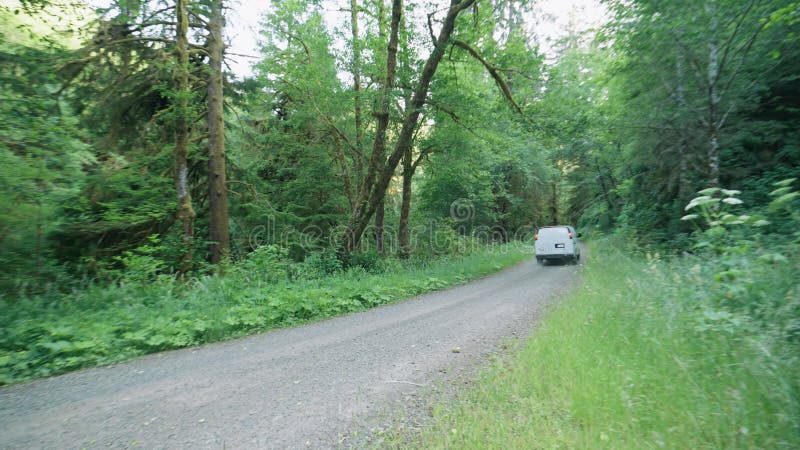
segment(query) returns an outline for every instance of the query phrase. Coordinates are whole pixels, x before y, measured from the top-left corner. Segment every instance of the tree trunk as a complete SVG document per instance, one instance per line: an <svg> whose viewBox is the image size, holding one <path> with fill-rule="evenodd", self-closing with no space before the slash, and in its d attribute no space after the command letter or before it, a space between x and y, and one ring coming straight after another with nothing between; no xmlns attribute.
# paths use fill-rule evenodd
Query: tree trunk
<svg viewBox="0 0 800 450"><path fill-rule="evenodd" d="M373 204L369 204L369 193L382 163L385 153L385 142L389 119L389 94L394 82L397 59L399 25L402 13L402 0L393 0L392 9L389 41L387 47L386 74L377 107L373 114L377 119L372 151L364 179L359 188L359 194L348 225L340 252L345 253L350 253L356 250L369 220L377 207L377 201ZM365 211L369 209L373 211L365 217Z"/></svg>
<svg viewBox="0 0 800 450"><path fill-rule="evenodd" d="M708 178L709 180L709 186L714 187L719 187L720 183L720 163L719 150L718 131L716 127L712 125L709 130L708 166L709 172Z"/></svg>
<svg viewBox="0 0 800 450"><path fill-rule="evenodd" d="M359 204L356 211L358 216L362 215L365 202L376 177L385 154L386 140L386 133L389 121L389 94L393 86L396 71L399 25L402 13L402 0L394 0L392 8L391 28L387 50L386 75L377 108L374 114L377 120L372 152L365 177L360 190Z"/></svg>
<svg viewBox="0 0 800 450"><path fill-rule="evenodd" d="M375 229L376 247L379 255L386 256L385 241L385 199L379 203L375 216ZM377 21L378 23L378 35L381 43L387 36L385 10L385 4L383 0L378 1ZM386 106L386 118L388 118L388 103L383 103L386 97L389 87L388 83L394 84L394 74L390 77L386 77L384 87L381 93L381 102L376 107L376 117L382 117L379 111ZM387 74L395 70L388 63L389 60L394 59L395 68L399 43L393 46L390 41L387 45ZM395 16L396 12L393 6L403 7L401 2L393 3L392 18L398 20L398 27L395 36L399 36L399 26L402 15ZM385 141L380 151L379 161L382 163L385 156ZM356 0L352 0L354 6Z"/></svg>
<svg viewBox="0 0 800 450"><path fill-rule="evenodd" d="M379 165L371 162L362 190L362 199L349 221L340 251L348 253L356 249L368 224L378 205L382 201L389 183L400 160L411 147L413 135L426 100L430 84L452 35L456 19L460 13L474 3L474 0L451 0L451 4L432 52L426 61L409 105L394 149L378 174ZM400 0L395 0L393 5L389 51L391 56L387 62L387 67L392 69L391 74L393 78L396 61L397 33L400 16ZM385 126L381 131L380 124L383 119L380 115L374 148L385 146ZM385 121L388 125L388 108ZM377 157L373 150L373 158Z"/></svg>
<svg viewBox="0 0 800 450"><path fill-rule="evenodd" d="M353 56L352 61L352 72L353 78L354 100L355 140L355 145L358 152L362 152L362 121L361 98L360 61L359 29L358 26L358 4L357 0L351 0L351 23L352 45Z"/></svg>
<svg viewBox="0 0 800 450"><path fill-rule="evenodd" d="M678 145L678 154L679 158L678 171L678 195L679 205L684 205L688 197L688 179L687 181L688 171L689 148L686 137L682 137ZM682 55L680 53L680 47L678 47L676 62L676 78L677 86L675 91L679 107L687 104L685 97L684 82L684 72Z"/></svg>
<svg viewBox="0 0 800 450"><path fill-rule="evenodd" d="M193 208L188 178L188 140L189 130L188 123L189 97L190 93L189 82L188 33L188 17L186 0L176 0L176 19L177 23L176 36L176 54L177 58L176 83L176 94L175 109L176 113L175 126L175 178L177 197L177 211L176 216L183 229L183 241L186 253L182 256L178 273L182 276L191 269L193 258L193 248L195 212Z"/></svg>
<svg viewBox="0 0 800 450"><path fill-rule="evenodd" d="M719 146L718 135L719 107L720 99L717 85L719 70L718 54L719 50L716 43L712 42L709 47L708 88L709 103L708 108L708 118L707 122L708 126L708 182L711 187L719 187Z"/></svg>
<svg viewBox="0 0 800 450"><path fill-rule="evenodd" d="M386 255L384 237L385 201L382 200L378 207L376 211L375 218L375 227L376 249L379 255L384 256Z"/></svg>
<svg viewBox="0 0 800 450"><path fill-rule="evenodd" d="M408 258L411 252L410 245L409 220L411 199L411 189L413 173L412 158L410 149L403 157L402 201L401 206L398 231L399 251L400 258Z"/></svg>
<svg viewBox="0 0 800 450"><path fill-rule="evenodd" d="M615 208L610 195L609 189L606 183L606 181L598 161L595 159L595 166L602 192L608 208L609 212L609 216L613 225L615 217Z"/></svg>
<svg viewBox="0 0 800 450"><path fill-rule="evenodd" d="M688 145L685 139L681 139L679 144L678 185L678 195L679 205L684 206L689 196L689 182L687 178L689 169L688 161L689 157L688 153L689 153Z"/></svg>
<svg viewBox="0 0 800 450"><path fill-rule="evenodd" d="M551 209L551 225L558 225L558 197L557 182L554 181L552 184L552 194L550 207Z"/></svg>
<svg viewBox="0 0 800 450"><path fill-rule="evenodd" d="M223 101L222 65L224 48L222 31L224 26L223 0L212 0L208 29L209 30L208 47L209 57L208 102L207 121L208 125L209 211L209 238L212 243L210 249L210 262L216 264L226 258L230 250L230 244L226 182Z"/></svg>

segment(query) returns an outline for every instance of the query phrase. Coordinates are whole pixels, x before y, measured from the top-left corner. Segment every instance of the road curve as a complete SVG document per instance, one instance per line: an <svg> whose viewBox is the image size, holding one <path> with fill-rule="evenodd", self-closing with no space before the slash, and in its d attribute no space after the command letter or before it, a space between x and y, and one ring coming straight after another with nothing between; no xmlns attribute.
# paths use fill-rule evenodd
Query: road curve
<svg viewBox="0 0 800 450"><path fill-rule="evenodd" d="M407 301L296 328L278 330L218 344L151 355L112 366L88 370L0 389L0 448L210 448L325 448L337 446L337 439L386 407L405 392L436 383L444 370L474 363L477 355L491 351L499 340L515 332L528 330L546 303L576 278L578 266L539 266L530 260L492 276L446 290L423 295Z"/></svg>

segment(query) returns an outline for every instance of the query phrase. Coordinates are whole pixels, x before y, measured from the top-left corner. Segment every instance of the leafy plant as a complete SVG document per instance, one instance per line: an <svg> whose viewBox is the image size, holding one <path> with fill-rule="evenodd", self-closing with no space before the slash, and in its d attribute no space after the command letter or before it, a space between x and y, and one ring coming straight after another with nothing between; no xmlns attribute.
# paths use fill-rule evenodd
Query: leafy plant
<svg viewBox="0 0 800 450"><path fill-rule="evenodd" d="M3 312L0 321L0 384L9 384L33 378L49 376L81 368L105 364L153 352L196 345L365 309L465 281L494 271L530 256L530 249L522 247L484 247L470 256L433 259L384 260L370 273L359 265L342 271L333 259L320 263L334 271L329 274L309 273L309 263L291 263L284 248L276 246L261 246L246 261L228 267L226 273L181 280L157 275L160 264L151 260L159 246L154 240L152 244L124 259L131 272L122 271L121 276L127 281L109 286L98 284L62 296L55 301L50 297L32 297L23 302L0 301Z"/></svg>
<svg viewBox="0 0 800 450"><path fill-rule="evenodd" d="M248 254L246 259L240 263L231 268L246 280L263 280L269 282L276 282L289 280L292 274L293 264L289 258L287 249L277 245L272 244L260 246Z"/></svg>
<svg viewBox="0 0 800 450"><path fill-rule="evenodd" d="M800 443L798 411L800 407L800 352L796 342L774 333L768 322L756 327L752 316L737 311L699 307L719 286L708 275L717 271L720 256L706 255L665 258L656 255L632 257L613 245L591 243L591 257L582 270L583 283L547 314L533 336L507 357L497 359L479 378L478 382L450 400L433 405L433 424L418 432L400 432L385 448L601 448L616 449L667 448L796 448ZM762 298L797 302L798 259L795 253L791 265L778 265L779 272L756 271L751 281L761 289L748 291L752 301Z"/></svg>

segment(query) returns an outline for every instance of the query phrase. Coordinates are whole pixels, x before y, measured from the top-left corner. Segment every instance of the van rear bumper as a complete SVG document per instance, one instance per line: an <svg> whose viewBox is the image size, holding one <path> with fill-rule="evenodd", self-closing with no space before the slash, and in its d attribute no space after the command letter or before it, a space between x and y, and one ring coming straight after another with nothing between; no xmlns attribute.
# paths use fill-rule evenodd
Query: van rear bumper
<svg viewBox="0 0 800 450"><path fill-rule="evenodd" d="M567 254L537 254L536 257L537 260L568 260L573 258L577 256L576 254L571 253Z"/></svg>

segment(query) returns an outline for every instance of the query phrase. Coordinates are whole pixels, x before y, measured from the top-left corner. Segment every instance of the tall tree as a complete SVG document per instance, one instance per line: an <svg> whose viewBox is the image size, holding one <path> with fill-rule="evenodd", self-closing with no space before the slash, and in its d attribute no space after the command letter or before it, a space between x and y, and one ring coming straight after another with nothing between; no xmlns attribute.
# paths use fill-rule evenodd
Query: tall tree
<svg viewBox="0 0 800 450"><path fill-rule="evenodd" d="M385 146L386 130L388 123L388 98L381 98L381 105L372 153L359 194L357 204L346 226L341 251L352 252L358 247L363 234L376 210L383 200L391 178L401 159L412 145L412 138L428 94L428 89L445 52L455 28L456 20L461 13L473 4L475 0L451 0L434 46L423 67L413 91L410 105L407 106L399 133L393 149L384 165L380 159L381 151ZM396 65L396 58L399 23L402 12L401 0L393 0L387 63L386 86L392 86Z"/></svg>
<svg viewBox="0 0 800 450"><path fill-rule="evenodd" d="M225 23L223 6L223 0L212 0L209 5L210 11L208 22L208 38L207 47L209 58L207 113L208 137L208 173L209 221L210 259L211 263L218 263L228 256L230 249L230 238L226 178L223 79L222 66L224 54L223 28Z"/></svg>
<svg viewBox="0 0 800 450"><path fill-rule="evenodd" d="M193 245L195 212L193 208L189 182L188 154L189 150L189 98L191 94L189 79L188 11L187 10L187 0L176 0L175 10L176 20L176 45L177 63L176 67L175 134L175 178L178 210L177 217L182 224L184 241L186 252L182 259L180 266L180 273L184 273L190 270L193 257L192 249Z"/></svg>
<svg viewBox="0 0 800 450"><path fill-rule="evenodd" d="M723 146L724 132L732 117L739 111L746 111L754 102L758 89L759 71L752 71L756 66L762 72L772 70L766 54L753 51L771 13L778 8L780 2L760 0L735 1L729 0L711 0L704 2L667 2L659 0L634 1L633 7L626 2L610 2L617 14L620 40L633 65L633 71L658 81L658 89L654 89L649 95L661 95L679 115L692 118L685 133L703 133L706 184L719 186L721 168L720 151ZM675 160L683 160L688 149L685 139L679 139L677 148L682 156Z"/></svg>

